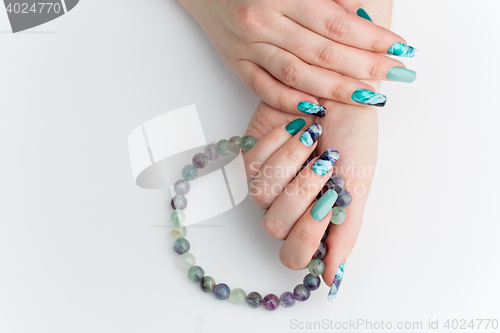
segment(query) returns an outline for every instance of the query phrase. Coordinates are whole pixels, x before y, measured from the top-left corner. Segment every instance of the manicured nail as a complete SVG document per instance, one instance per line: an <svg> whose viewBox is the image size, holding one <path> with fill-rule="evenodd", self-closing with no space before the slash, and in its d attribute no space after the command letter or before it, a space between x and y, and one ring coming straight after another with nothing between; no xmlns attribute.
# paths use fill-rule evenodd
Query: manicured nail
<svg viewBox="0 0 500 333"><path fill-rule="evenodd" d="M317 221L321 221L329 212L331 210L337 199L338 195L334 190L329 189L320 197L313 207L311 211L311 217Z"/></svg>
<svg viewBox="0 0 500 333"><path fill-rule="evenodd" d="M298 110L302 112L320 117L324 117L326 114L327 109L324 107L320 105L312 103L306 101L302 101L298 103L297 108Z"/></svg>
<svg viewBox="0 0 500 333"><path fill-rule="evenodd" d="M294 135L301 129L305 126L306 122L304 119L300 118L298 118L288 124L285 129L286 129L287 132L293 136Z"/></svg>
<svg viewBox="0 0 500 333"><path fill-rule="evenodd" d="M416 55L416 51L417 51L414 47L401 43L394 43L387 52L388 54L397 56L406 57L413 57Z"/></svg>
<svg viewBox="0 0 500 333"><path fill-rule="evenodd" d="M322 128L320 124L314 123L301 135L300 140L303 144L309 147L313 145L317 140L321 134L322 132Z"/></svg>
<svg viewBox="0 0 500 333"><path fill-rule="evenodd" d="M387 98L385 95L375 92L364 89L359 89L355 91L354 91L352 95L352 99L356 102L367 105L383 107L386 104Z"/></svg>
<svg viewBox="0 0 500 333"><path fill-rule="evenodd" d="M416 73L415 71L400 67L392 67L387 74L386 79L393 81L403 82L410 83L416 80Z"/></svg>
<svg viewBox="0 0 500 333"><path fill-rule="evenodd" d="M370 21L373 22L373 21L366 11L362 8L359 8L357 11L357 15L360 17Z"/></svg>
<svg viewBox="0 0 500 333"><path fill-rule="evenodd" d="M335 276L334 281L328 294L327 298L331 303L334 300L338 292L338 290L342 281L344 272L344 263L340 265L339 266Z"/></svg>
<svg viewBox="0 0 500 333"><path fill-rule="evenodd" d="M322 176L329 172L339 158L339 153L336 149L332 148L329 148L315 161L311 167L312 170L319 175Z"/></svg>

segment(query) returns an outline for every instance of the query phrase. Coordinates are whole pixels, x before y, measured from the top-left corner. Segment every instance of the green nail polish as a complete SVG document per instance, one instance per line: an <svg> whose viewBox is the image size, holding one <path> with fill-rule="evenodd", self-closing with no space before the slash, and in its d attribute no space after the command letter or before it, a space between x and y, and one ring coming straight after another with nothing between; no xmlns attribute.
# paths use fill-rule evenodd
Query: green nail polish
<svg viewBox="0 0 500 333"><path fill-rule="evenodd" d="M360 17L370 21L373 22L373 21L366 11L362 8L359 8L357 11L357 15Z"/></svg>
<svg viewBox="0 0 500 333"><path fill-rule="evenodd" d="M400 67L393 67L388 72L386 77L388 80L402 82L410 83L416 80L416 73L415 71Z"/></svg>
<svg viewBox="0 0 500 333"><path fill-rule="evenodd" d="M294 135L301 129L305 126L306 122L304 119L300 118L298 118L288 124L285 129L289 133L293 136Z"/></svg>
<svg viewBox="0 0 500 333"><path fill-rule="evenodd" d="M373 106L383 107L386 103L387 99L385 95L375 92L364 89L357 89L357 90L353 92L352 96L353 101L362 104Z"/></svg>
<svg viewBox="0 0 500 333"><path fill-rule="evenodd" d="M336 201L338 196L337 192L332 189L329 189L323 194L313 207L311 211L311 217L320 222L328 213L332 208Z"/></svg>
<svg viewBox="0 0 500 333"><path fill-rule="evenodd" d="M414 57L416 54L416 50L414 47L401 43L396 43L391 46L387 52L388 54L397 56L406 57Z"/></svg>

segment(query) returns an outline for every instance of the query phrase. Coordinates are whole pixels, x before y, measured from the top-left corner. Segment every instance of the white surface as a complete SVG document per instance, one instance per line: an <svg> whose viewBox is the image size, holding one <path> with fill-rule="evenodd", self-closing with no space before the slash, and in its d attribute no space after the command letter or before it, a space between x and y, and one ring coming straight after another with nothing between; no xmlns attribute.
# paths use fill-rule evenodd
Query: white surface
<svg viewBox="0 0 500 333"><path fill-rule="evenodd" d="M0 34L0 77L1 107L0 138L2 183L0 193L0 332L233 332L236 327L243 332L282 332L290 330L290 320L307 321L365 319L375 322L421 321L455 319L491 318L500 314L499 259L499 119L497 106L500 46L496 41L500 26L498 1L396 1L393 29L418 48L418 56L404 62L420 75L414 84L385 83L382 91L389 96L389 103L380 113L380 143L378 168L357 246L346 265L345 278L335 304L327 303L324 285L304 304L270 313L235 307L200 292L178 267L168 229L150 226L167 224L167 191L141 189L133 183L126 138L135 127L160 114L192 103L197 106L208 142L242 133L258 101L223 62L192 18L175 1L83 1L65 16L22 34ZM193 253L207 272L231 286L268 293L280 293L300 282L305 272L291 272L278 262L279 243L266 235L259 224L260 213L246 199L240 206L206 223L223 227L189 229ZM0 30L9 30L6 12L0 9Z"/></svg>

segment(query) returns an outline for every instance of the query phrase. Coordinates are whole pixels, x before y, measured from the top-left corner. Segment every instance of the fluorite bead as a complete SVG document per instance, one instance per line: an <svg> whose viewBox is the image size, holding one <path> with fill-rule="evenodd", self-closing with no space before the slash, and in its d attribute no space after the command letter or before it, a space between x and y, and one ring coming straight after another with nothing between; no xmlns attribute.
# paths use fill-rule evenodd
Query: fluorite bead
<svg viewBox="0 0 500 333"><path fill-rule="evenodd" d="M180 194L177 194L172 198L171 203L172 208L176 210L183 210L186 208L187 204L187 199L184 195Z"/></svg>
<svg viewBox="0 0 500 333"><path fill-rule="evenodd" d="M220 283L215 286L213 290L213 293L216 299L221 300L225 300L229 297L230 293L230 289L226 284L222 283Z"/></svg>
<svg viewBox="0 0 500 333"><path fill-rule="evenodd" d="M190 190L190 186L189 182L183 179L180 179L174 183L174 190L176 194L186 195L189 191Z"/></svg>
<svg viewBox="0 0 500 333"><path fill-rule="evenodd" d="M229 301L234 304L239 305L244 304L246 300L246 293L241 288L238 288L231 290L229 296Z"/></svg>
<svg viewBox="0 0 500 333"><path fill-rule="evenodd" d="M209 292L213 292L214 289L216 285L214 278L209 276L204 276L199 282L201 290L208 293Z"/></svg>
<svg viewBox="0 0 500 333"><path fill-rule="evenodd" d="M230 151L228 147L228 140L223 139L218 142L216 146L216 150L219 155L225 156L229 155Z"/></svg>
<svg viewBox="0 0 500 333"><path fill-rule="evenodd" d="M198 283L204 276L204 270L199 266L192 266L188 271L188 278L193 282Z"/></svg>
<svg viewBox="0 0 500 333"><path fill-rule="evenodd" d="M348 191L344 189L338 194L338 197L336 203L338 206L342 207L346 207L350 205L352 201L352 194Z"/></svg>
<svg viewBox="0 0 500 333"><path fill-rule="evenodd" d="M289 308L293 306L294 305L296 301L293 293L287 291L283 293L282 293L280 297L280 305L285 308Z"/></svg>
<svg viewBox="0 0 500 333"><path fill-rule="evenodd" d="M322 260L316 259L312 259L308 266L308 268L309 272L313 275L319 276L319 275L323 274L323 273L325 269L325 265Z"/></svg>
<svg viewBox="0 0 500 333"><path fill-rule="evenodd" d="M179 264L183 269L187 270L191 267L195 265L196 261L195 256L190 253L183 253L179 258Z"/></svg>
<svg viewBox="0 0 500 333"><path fill-rule="evenodd" d="M309 289L308 289L302 284L298 284L294 289L293 293L295 300L299 301L300 302L307 301L305 300L309 299L311 293Z"/></svg>
<svg viewBox="0 0 500 333"><path fill-rule="evenodd" d="M279 306L280 302L279 298L274 294L269 294L265 296L262 301L262 304L266 310L271 311L272 311L276 310Z"/></svg>
<svg viewBox="0 0 500 333"><path fill-rule="evenodd" d="M318 289L321 283L321 279L317 276L311 274L307 274L304 278L303 280L303 284L308 290L313 291L314 291Z"/></svg>
<svg viewBox="0 0 500 333"><path fill-rule="evenodd" d="M185 220L185 212L184 214L183 210L177 209L173 209L175 210L171 212L170 217L170 221L176 226L180 226ZM173 201L172 199L171 205L173 205Z"/></svg>
<svg viewBox="0 0 500 333"><path fill-rule="evenodd" d="M201 169L206 167L208 164L208 158L202 153L198 153L194 155L192 159L192 163L197 169Z"/></svg>
<svg viewBox="0 0 500 333"><path fill-rule="evenodd" d="M332 189L339 193L345 185L345 181L343 177L337 174L333 174L327 182L326 185L329 189Z"/></svg>
<svg viewBox="0 0 500 333"><path fill-rule="evenodd" d="M181 173L183 178L187 181L190 181L196 179L198 175L198 170L194 165L190 164L185 166L184 166Z"/></svg>
<svg viewBox="0 0 500 333"><path fill-rule="evenodd" d="M187 229L185 226L181 225L176 225L172 228L171 235L174 239L183 238L187 235Z"/></svg>
<svg viewBox="0 0 500 333"><path fill-rule="evenodd" d="M338 225L344 222L346 218L346 212L344 208L340 206L337 206L332 208L332 215L330 221L332 223Z"/></svg>
<svg viewBox="0 0 500 333"><path fill-rule="evenodd" d="M216 160L221 156L217 153L216 148L216 144L212 144L214 143L207 145L204 150L204 154L208 159L212 161Z"/></svg>
<svg viewBox="0 0 500 333"><path fill-rule="evenodd" d="M241 139L242 138L238 136L234 136L230 138L228 142L228 146L229 150L233 153L239 153L241 150L240 145Z"/></svg>
<svg viewBox="0 0 500 333"><path fill-rule="evenodd" d="M240 145L242 150L245 152L249 151L257 142L257 139L252 136L248 135L241 139Z"/></svg>
<svg viewBox="0 0 500 333"><path fill-rule="evenodd" d="M322 242L320 242L320 244L317 250L313 256L313 259L322 259L326 256L327 252L327 248L325 244Z"/></svg>
<svg viewBox="0 0 500 333"><path fill-rule="evenodd" d="M246 297L246 302L250 308L257 308L261 306L262 302L262 296L257 292L250 292Z"/></svg>
<svg viewBox="0 0 500 333"><path fill-rule="evenodd" d="M188 240L184 238L179 238L174 241L173 248L176 253L181 255L188 252L190 248L190 244Z"/></svg>

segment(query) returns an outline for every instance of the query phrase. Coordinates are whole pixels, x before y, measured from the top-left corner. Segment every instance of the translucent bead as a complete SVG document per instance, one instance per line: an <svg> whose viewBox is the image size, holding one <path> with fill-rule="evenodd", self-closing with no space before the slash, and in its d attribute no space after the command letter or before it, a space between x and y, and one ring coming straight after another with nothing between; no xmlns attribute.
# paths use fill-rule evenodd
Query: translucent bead
<svg viewBox="0 0 500 333"><path fill-rule="evenodd" d="M194 165L190 164L185 166L184 166L181 173L182 173L182 177L187 181L190 181L196 179L198 175L198 170Z"/></svg>
<svg viewBox="0 0 500 333"><path fill-rule="evenodd" d="M183 210L186 208L187 204L187 199L184 195L178 194L172 198L171 203L172 208L176 210Z"/></svg>
<svg viewBox="0 0 500 333"><path fill-rule="evenodd" d="M304 285L308 290L313 291L317 290L320 286L321 282L321 278L320 280L319 276L315 276L311 274L308 274L304 277L303 282Z"/></svg>
<svg viewBox="0 0 500 333"><path fill-rule="evenodd" d="M295 304L295 300L296 301L293 293L287 291L287 292L282 293L280 297L280 305L285 308L289 308L293 306Z"/></svg>
<svg viewBox="0 0 500 333"><path fill-rule="evenodd" d="M204 148L204 153L207 158L212 161L216 160L221 156L217 153L216 148L216 144L212 144L214 143L207 145L205 149Z"/></svg>
<svg viewBox="0 0 500 333"><path fill-rule="evenodd" d="M327 252L327 249L326 244L325 244L322 242L320 242L318 249L313 256L313 259L322 259L326 256Z"/></svg>
<svg viewBox="0 0 500 333"><path fill-rule="evenodd" d="M188 271L188 278L193 282L198 283L204 276L204 270L199 266L192 266Z"/></svg>
<svg viewBox="0 0 500 333"><path fill-rule="evenodd" d="M186 195L189 191L190 190L190 186L189 182L183 179L180 179L174 183L174 190L176 194Z"/></svg>
<svg viewBox="0 0 500 333"><path fill-rule="evenodd" d="M339 175L335 174L333 174L327 182L326 185L329 189L332 189L339 193L345 185L345 181L343 177Z"/></svg>
<svg viewBox="0 0 500 333"><path fill-rule="evenodd" d="M246 302L250 308L257 308L261 306L262 302L262 296L257 292L250 292L246 297Z"/></svg>
<svg viewBox="0 0 500 333"><path fill-rule="evenodd" d="M172 229L171 234L174 239L185 238L185 237L187 234L187 229L185 226L179 225L175 225Z"/></svg>
<svg viewBox="0 0 500 333"><path fill-rule="evenodd" d="M246 293L241 288L237 288L230 291L229 300L232 303L238 305L244 304L246 300Z"/></svg>
<svg viewBox="0 0 500 333"><path fill-rule="evenodd" d="M337 206L332 208L332 215L330 221L332 223L338 225L344 222L346 218L346 212L344 208L339 206Z"/></svg>
<svg viewBox="0 0 500 333"><path fill-rule="evenodd" d="M199 282L201 290L208 293L209 292L213 292L215 285L215 281L212 277L208 276L204 276Z"/></svg>
<svg viewBox="0 0 500 333"><path fill-rule="evenodd" d="M225 300L229 297L230 293L230 289L227 284L221 283L215 286L213 290L213 293L216 299L221 300Z"/></svg>
<svg viewBox="0 0 500 333"><path fill-rule="evenodd" d="M195 265L196 261L195 256L190 253L183 253L179 258L179 264L183 269L187 270L193 266Z"/></svg>
<svg viewBox="0 0 500 333"><path fill-rule="evenodd" d="M299 301L300 302L307 301L305 300L309 299L311 293L309 289L308 289L302 284L298 284L294 289L293 293L295 300Z"/></svg>
<svg viewBox="0 0 500 333"><path fill-rule="evenodd" d="M180 226L185 220L185 213L182 211L184 210L176 209L170 213L170 221L176 226ZM173 205L172 201L171 204L172 205Z"/></svg>
<svg viewBox="0 0 500 333"><path fill-rule="evenodd" d="M241 150L240 144L241 140L241 137L237 136L234 136L230 138L228 142L228 146L229 150L233 153L239 153Z"/></svg>
<svg viewBox="0 0 500 333"><path fill-rule="evenodd" d="M228 147L228 140L222 139L224 140L221 140L217 143L216 148L217 153L223 156L225 156L229 155L230 151Z"/></svg>
<svg viewBox="0 0 500 333"><path fill-rule="evenodd" d="M256 140L253 136L247 135L241 139L240 145L242 150L245 152L249 151L257 142L257 138Z"/></svg>
<svg viewBox="0 0 500 333"><path fill-rule="evenodd" d="M176 239L174 242L173 248L176 253L181 255L188 252L190 248L190 244L187 239L183 238L178 238L180 239Z"/></svg>
<svg viewBox="0 0 500 333"><path fill-rule="evenodd" d="M206 167L208 164L208 158L202 153L198 153L194 155L192 159L192 163L197 169L201 169Z"/></svg>
<svg viewBox="0 0 500 333"><path fill-rule="evenodd" d="M278 297L274 294L267 294L263 299L262 304L266 310L270 311L274 311L275 310L279 307L280 301Z"/></svg>
<svg viewBox="0 0 500 333"><path fill-rule="evenodd" d="M338 194L337 202L336 200L336 202L337 206L344 207L346 207L350 205L352 201L352 194L348 191L344 189Z"/></svg>
<svg viewBox="0 0 500 333"><path fill-rule="evenodd" d="M316 259L312 259L308 266L308 268L309 272L313 275L319 276L319 275L323 274L323 273L325 269L325 265L322 260Z"/></svg>

